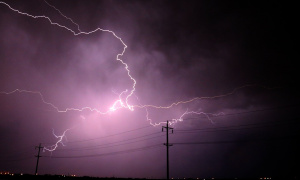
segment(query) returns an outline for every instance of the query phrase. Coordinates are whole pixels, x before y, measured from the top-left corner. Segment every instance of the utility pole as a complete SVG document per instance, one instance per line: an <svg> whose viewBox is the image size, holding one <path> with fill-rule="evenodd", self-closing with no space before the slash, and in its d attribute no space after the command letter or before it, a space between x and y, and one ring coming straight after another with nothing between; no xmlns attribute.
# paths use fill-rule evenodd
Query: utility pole
<svg viewBox="0 0 300 180"><path fill-rule="evenodd" d="M35 175L37 175L38 166L39 160L40 157L43 157L41 156L40 155L40 149L44 147L41 146L41 142L39 145L40 146L36 146L35 149L39 148L38 149L38 155L34 157L37 157L36 169L35 170Z"/></svg>
<svg viewBox="0 0 300 180"><path fill-rule="evenodd" d="M172 146L172 144L169 144L169 137L168 139L169 129L170 129L172 130L172 134L173 132L173 128L171 128L169 127L169 123L167 120L167 126L162 126L162 133L165 128L166 130L166 143L163 144L166 146L167 152L167 180L169 180L169 146Z"/></svg>

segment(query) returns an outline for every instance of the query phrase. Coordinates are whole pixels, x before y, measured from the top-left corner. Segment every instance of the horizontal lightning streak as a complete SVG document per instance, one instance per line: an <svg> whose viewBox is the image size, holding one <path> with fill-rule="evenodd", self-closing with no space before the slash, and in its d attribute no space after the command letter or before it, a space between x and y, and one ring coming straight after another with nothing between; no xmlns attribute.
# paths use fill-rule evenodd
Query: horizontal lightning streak
<svg viewBox="0 0 300 180"><path fill-rule="evenodd" d="M80 111L89 110L93 112L94 111L101 114L107 114L108 112L109 111L105 112L102 112L95 108L85 107L78 109L80 108L66 108L65 110L61 110L53 104L49 102L46 101L44 97L41 93L42 92L37 91L33 91L25 90L16 89L10 92L7 92L1 91L0 94L4 94L8 95L16 93L24 93L37 94L40 98L43 103L50 106L58 112L60 113L64 112L63 113L70 111Z"/></svg>
<svg viewBox="0 0 300 180"><path fill-rule="evenodd" d="M190 103L194 101L207 99L211 99L220 98L232 95L237 91L240 89L248 87L258 86L262 87L267 88L267 87L259 85L253 84L248 84L236 88L232 90L233 91L227 93L214 96L213 96L195 97L191 99L184 101L175 102L169 105L165 106L147 105L134 105L134 107L141 108L147 108L149 107L159 109L168 109L181 104L185 104Z"/></svg>

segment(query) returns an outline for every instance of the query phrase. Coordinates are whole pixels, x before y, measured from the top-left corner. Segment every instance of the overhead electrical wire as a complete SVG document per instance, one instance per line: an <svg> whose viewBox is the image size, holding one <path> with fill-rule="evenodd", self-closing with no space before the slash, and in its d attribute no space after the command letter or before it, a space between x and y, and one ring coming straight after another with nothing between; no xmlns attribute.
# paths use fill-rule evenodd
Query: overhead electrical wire
<svg viewBox="0 0 300 180"><path fill-rule="evenodd" d="M276 137L261 139L249 139L241 140L225 141L210 141L194 142L176 142L170 144L177 145L194 145L213 144L217 144L234 143L246 143L250 142L269 141L276 141L289 139L290 140L297 140L297 136L296 135L294 136L288 136L280 137Z"/></svg>
<svg viewBox="0 0 300 180"><path fill-rule="evenodd" d="M292 121L282 121L266 122L249 124L237 125L233 126L219 127L209 128L193 129L175 130L174 134L190 133L209 132L228 131L232 131L248 129L259 128L273 127L275 126L282 125L282 123L298 123L298 121L294 120ZM161 133L162 132L154 132L156 133L152 133L141 136L136 137L109 143L102 144L90 146L81 147L75 148L57 149L57 151L76 151L93 150L98 149L107 148L124 145L131 144L147 140L162 137L166 135L162 134L154 137L144 138L146 137L154 135Z"/></svg>
<svg viewBox="0 0 300 180"><path fill-rule="evenodd" d="M118 146L127 145L127 144L131 144L147 140L161 137L166 136L163 134L161 135L152 137L138 140L137 141L122 143L122 142L140 138L140 137L129 139L121 141L114 142L110 143L103 144L91 146L82 147L78 148L70 148L62 149L58 149L55 151L77 151L90 150L94 150L98 149L107 148ZM122 144L117 144L120 143ZM156 132L155 134L157 134ZM150 135L152 135L151 133Z"/></svg>
<svg viewBox="0 0 300 180"><path fill-rule="evenodd" d="M83 158L96 157L100 157L114 155L122 154L126 153L130 153L135 152L148 150L156 148L163 147L163 144L156 144L154 145L148 146L137 148L125 150L113 152L98 154L83 155L75 156L44 156L42 157L53 158Z"/></svg>
<svg viewBox="0 0 300 180"><path fill-rule="evenodd" d="M212 116L215 117L221 117L225 116L238 115L250 113L254 113L258 112L271 110L275 110L279 108L285 108L296 107L300 105L298 104L292 104L294 105L289 105L273 107L269 108L255 110L242 112L235 113L221 114L217 116ZM139 128L126 131L118 133L105 136L90 139L86 139L74 141L68 141L69 144L74 143L86 142L101 139L116 136L123 134L125 134L131 132L136 131L150 127L154 127L150 125L147 126L144 126ZM208 118L206 116L205 117L201 117L187 118L183 119L183 121L188 120L192 120L204 118ZM45 144L53 144L51 143L42 143ZM211 116L210 118L212 118ZM178 131L180 131L179 129Z"/></svg>
<svg viewBox="0 0 300 180"><path fill-rule="evenodd" d="M218 127L205 128L197 129L178 129L173 133L190 133L205 132L209 132L226 131L241 130L257 128L265 128L269 127L280 126L288 124L289 125L292 123L297 124L295 123L299 123L299 122L296 118L292 120L278 121L273 121L258 123L246 124L230 126Z"/></svg>
<svg viewBox="0 0 300 180"><path fill-rule="evenodd" d="M13 157L15 158L8 159L2 158L4 159L0 158L1 163L2 162L9 162L22 161L32 159L35 157L31 155L32 156L18 157L20 158Z"/></svg>
<svg viewBox="0 0 300 180"><path fill-rule="evenodd" d="M240 115L252 113L257 113L266 111L270 111L274 110L290 108L299 107L300 105L300 104L291 104L289 105L279 106L267 108L258 109L254 110L240 112L232 113L226 113L226 114L224 113L216 115L212 115L208 117L210 118L217 118L227 116ZM195 117L187 118L183 119L183 121L188 120L203 119L207 119L207 116L202 116L204 117Z"/></svg>
<svg viewBox="0 0 300 180"><path fill-rule="evenodd" d="M176 129L174 133L178 134L185 133L210 132L243 130L245 129L262 128L271 127L288 124L289 125L292 123L299 123L296 118L292 120L277 121L257 123L237 125L232 126L218 127L209 128L191 129ZM95 150L103 148L108 148L118 146L126 145L157 138L164 136L164 134L152 137L147 137L154 135L161 133L162 132L156 132L140 136L131 138L114 142L103 144L74 148L59 149L56 151L76 151ZM95 154L80 156L69 157L67 156L45 156L43 157L60 158L72 158L91 157L112 155L140 151L146 150L161 146L163 144L157 144L155 145L121 151L99 154ZM171 144L183 145L192 144L214 144L235 143L239 143L257 141L270 141L270 139L264 140L253 139L251 140L227 141L215 141L193 142L181 142L173 143ZM73 144L101 139L124 134L136 131L150 127L153 127L150 125L118 133L91 139L86 139L75 141L68 141L67 144ZM284 106L269 108L250 111L236 113L224 114L217 116L213 116L216 117L223 116L238 115L250 113L254 113L263 111L274 110L280 108L287 108L299 106L300 105L287 105L289 106ZM22 158L10 159L2 159L4 163L4 161L19 161L29 159L34 157L28 157ZM189 120L200 119L199 118L188 118L183 120Z"/></svg>
<svg viewBox="0 0 300 180"><path fill-rule="evenodd" d="M86 139L74 141L68 141L68 143L76 143L83 142L92 141L105 138L111 137L119 135L128 133L136 131L147 128L152 127L154 126L149 125L147 126L141 127L139 128L126 131L125 131L118 133L105 136L94 138L90 139Z"/></svg>

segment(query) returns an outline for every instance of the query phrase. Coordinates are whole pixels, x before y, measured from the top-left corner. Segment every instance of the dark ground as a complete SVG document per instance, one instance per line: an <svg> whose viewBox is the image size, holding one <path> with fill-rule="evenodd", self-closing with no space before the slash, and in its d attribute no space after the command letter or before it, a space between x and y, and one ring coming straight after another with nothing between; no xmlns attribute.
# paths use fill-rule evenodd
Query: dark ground
<svg viewBox="0 0 300 180"><path fill-rule="evenodd" d="M132 179L139 180L142 178L128 178L102 177L90 177L86 176L80 177L75 177L63 175L36 175L38 176L26 174L22 175L18 174L13 174L15 175L0 175L0 180L130 180ZM294 180L298 179L297 177L291 178L282 178L284 177L278 178L264 177L260 177L258 178L200 178L198 179L205 180L213 180L211 179L218 180L237 180L235 179L242 180L288 180ZM186 179L194 179L192 178L183 178Z"/></svg>

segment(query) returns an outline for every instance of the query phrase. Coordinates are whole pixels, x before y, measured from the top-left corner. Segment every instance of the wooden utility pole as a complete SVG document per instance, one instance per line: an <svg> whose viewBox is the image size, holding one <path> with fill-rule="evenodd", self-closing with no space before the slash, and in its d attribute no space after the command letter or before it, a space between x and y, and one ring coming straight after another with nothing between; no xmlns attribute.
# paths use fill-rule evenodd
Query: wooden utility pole
<svg viewBox="0 0 300 180"><path fill-rule="evenodd" d="M172 146L172 144L169 144L169 138L168 133L169 135L169 129L170 129L172 130L172 134L173 132L173 128L171 128L169 127L169 123L167 120L167 126L163 126L162 128L162 132L165 128L166 130L166 143L163 144L166 146L167 154L167 180L169 180L169 146Z"/></svg>
<svg viewBox="0 0 300 180"><path fill-rule="evenodd" d="M39 159L41 157L40 154L40 149L44 147L41 146L41 142L39 145L40 146L36 146L35 149L39 148L38 149L38 155L34 157L37 157L37 162L36 164L35 175L39 174L37 172L38 169Z"/></svg>

